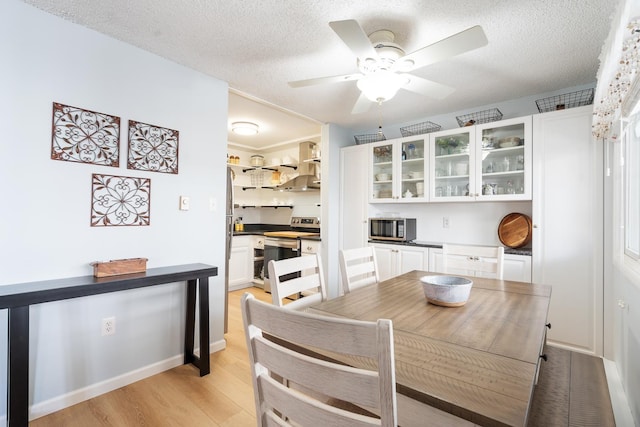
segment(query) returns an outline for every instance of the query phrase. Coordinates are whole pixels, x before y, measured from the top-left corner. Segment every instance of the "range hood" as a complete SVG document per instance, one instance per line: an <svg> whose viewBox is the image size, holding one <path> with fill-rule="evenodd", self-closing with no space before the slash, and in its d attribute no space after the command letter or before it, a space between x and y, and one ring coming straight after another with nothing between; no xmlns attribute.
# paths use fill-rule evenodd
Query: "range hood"
<svg viewBox="0 0 640 427"><path fill-rule="evenodd" d="M316 169L319 165L314 162L305 162L305 160L311 159L312 147L316 145L316 143L308 141L300 143L299 152L298 176L276 187L277 190L291 192L318 191L320 188L316 174Z"/></svg>
<svg viewBox="0 0 640 427"><path fill-rule="evenodd" d="M283 191L293 192L297 192L319 190L321 186L316 182L318 178L314 175L307 174L305 175L300 175L278 186L277 189Z"/></svg>

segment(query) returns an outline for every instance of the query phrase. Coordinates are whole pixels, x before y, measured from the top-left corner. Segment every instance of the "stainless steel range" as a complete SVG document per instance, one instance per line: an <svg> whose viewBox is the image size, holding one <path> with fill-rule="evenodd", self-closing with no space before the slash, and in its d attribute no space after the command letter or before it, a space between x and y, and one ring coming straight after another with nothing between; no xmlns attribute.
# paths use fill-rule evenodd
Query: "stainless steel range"
<svg viewBox="0 0 640 427"><path fill-rule="evenodd" d="M312 237L320 235L320 220L316 217L292 217L290 222L291 230L281 231L265 232L264 249L264 289L267 293L271 291L271 285L268 272L268 264L270 260L280 260L300 256L300 237ZM291 274L291 278L297 276Z"/></svg>

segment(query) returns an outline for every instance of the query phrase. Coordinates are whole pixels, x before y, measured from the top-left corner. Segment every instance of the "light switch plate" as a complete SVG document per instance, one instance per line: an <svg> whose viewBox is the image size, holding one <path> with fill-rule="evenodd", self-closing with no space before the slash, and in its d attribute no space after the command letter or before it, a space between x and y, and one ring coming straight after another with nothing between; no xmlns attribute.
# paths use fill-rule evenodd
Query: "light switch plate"
<svg viewBox="0 0 640 427"><path fill-rule="evenodd" d="M185 196L180 196L179 205L179 209L185 211L189 210L190 206L190 201L189 197Z"/></svg>

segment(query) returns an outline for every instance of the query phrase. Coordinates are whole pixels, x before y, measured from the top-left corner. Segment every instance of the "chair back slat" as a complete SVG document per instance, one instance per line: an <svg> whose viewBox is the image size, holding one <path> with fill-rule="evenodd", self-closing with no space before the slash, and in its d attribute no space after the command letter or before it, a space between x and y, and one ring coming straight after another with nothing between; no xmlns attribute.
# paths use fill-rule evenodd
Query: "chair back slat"
<svg viewBox="0 0 640 427"><path fill-rule="evenodd" d="M320 254L313 254L276 261L272 259L268 264L269 278L271 285L272 300L274 305L284 306L284 299L293 295L300 296L304 293L317 292L317 295L312 295L306 296L286 305L291 309L297 309L308 306L327 299L327 292L322 269L322 265Z"/></svg>
<svg viewBox="0 0 640 427"><path fill-rule="evenodd" d="M339 254L340 268L343 290L345 294L350 292L355 289L379 282L379 276L374 247L365 247L346 250L341 250Z"/></svg>
<svg viewBox="0 0 640 427"><path fill-rule="evenodd" d="M391 427L397 425L397 411L392 324L390 320L381 319L376 322L366 322L349 319L328 317L292 310L258 301L247 292L242 299L242 313L250 359L258 424L264 426L314 426L319 425L380 426ZM344 365L346 360L358 360L353 366ZM342 357L342 363L334 362L337 357Z"/></svg>

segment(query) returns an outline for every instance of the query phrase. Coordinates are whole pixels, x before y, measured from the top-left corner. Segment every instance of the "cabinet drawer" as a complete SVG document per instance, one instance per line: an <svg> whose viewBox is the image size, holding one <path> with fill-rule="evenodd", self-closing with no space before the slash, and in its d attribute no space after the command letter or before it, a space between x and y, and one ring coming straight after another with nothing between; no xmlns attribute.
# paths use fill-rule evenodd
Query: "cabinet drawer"
<svg viewBox="0 0 640 427"><path fill-rule="evenodd" d="M321 242L319 241L311 240L307 240L301 239L301 252L304 254L315 254L320 252Z"/></svg>

